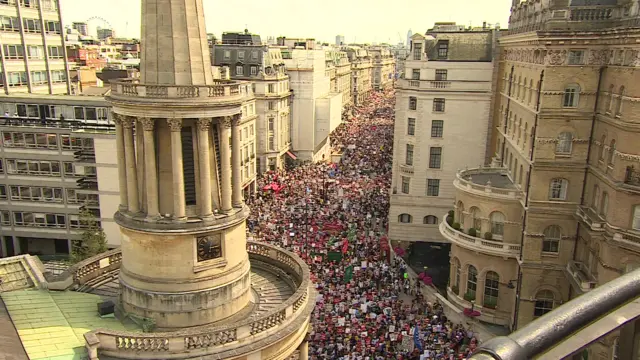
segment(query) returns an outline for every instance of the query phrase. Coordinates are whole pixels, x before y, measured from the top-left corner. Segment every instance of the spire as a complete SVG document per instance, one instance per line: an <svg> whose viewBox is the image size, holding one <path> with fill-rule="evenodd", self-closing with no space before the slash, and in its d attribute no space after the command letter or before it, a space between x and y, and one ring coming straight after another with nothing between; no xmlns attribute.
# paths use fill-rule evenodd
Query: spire
<svg viewBox="0 0 640 360"><path fill-rule="evenodd" d="M145 84L184 85L209 85L213 83L210 55L205 27L203 7L203 0L142 0L141 82Z"/></svg>

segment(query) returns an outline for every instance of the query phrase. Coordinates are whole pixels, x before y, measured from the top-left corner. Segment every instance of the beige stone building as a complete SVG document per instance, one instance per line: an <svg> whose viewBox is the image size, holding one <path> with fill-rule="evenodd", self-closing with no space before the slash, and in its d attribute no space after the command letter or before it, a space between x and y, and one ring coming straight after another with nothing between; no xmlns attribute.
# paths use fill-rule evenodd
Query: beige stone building
<svg viewBox="0 0 640 360"><path fill-rule="evenodd" d="M437 32L413 35L411 55L405 61L406 75L397 81L394 138L394 150L389 217L389 236L394 245L408 246L414 242L447 243L438 230L439 219L450 209L455 197L453 182L457 169L476 166L483 163L489 130L492 81L494 65L492 58L495 42L494 31Z"/></svg>
<svg viewBox="0 0 640 360"><path fill-rule="evenodd" d="M7 0L0 3L0 16L2 23L0 30L0 48L1 72L0 76L5 94L24 93L55 94L66 94L71 93L71 88L68 70L65 41L59 0L49 0L27 1Z"/></svg>
<svg viewBox="0 0 640 360"><path fill-rule="evenodd" d="M640 147L636 144L640 134L637 104L640 97L640 62L638 41L640 34L635 27L639 22L637 1L582 1L524 2L514 1L508 35L501 37L501 56L494 110L493 162L489 167L461 170L454 181L456 201L452 219L441 223L440 232L452 242L449 299L463 307L470 307L473 300L484 321L517 328L550 311L556 306L588 291L638 266L640 259L640 184L638 173L640 166ZM618 332L600 339L587 350L589 358L618 358Z"/></svg>
<svg viewBox="0 0 640 360"><path fill-rule="evenodd" d="M367 49L372 54L373 62L372 81L374 90L384 90L393 87L395 79L395 60L390 48L383 46L372 46Z"/></svg>
<svg viewBox="0 0 640 360"><path fill-rule="evenodd" d="M373 61L368 50L358 46L347 46L340 48L347 53L351 65L351 84L353 101L354 105L357 105L370 95L373 89Z"/></svg>
<svg viewBox="0 0 640 360"><path fill-rule="evenodd" d="M351 65L346 52L337 50L326 50L327 71L329 71L330 85L331 92L342 94L342 104L343 108L348 108L353 102L351 94Z"/></svg>

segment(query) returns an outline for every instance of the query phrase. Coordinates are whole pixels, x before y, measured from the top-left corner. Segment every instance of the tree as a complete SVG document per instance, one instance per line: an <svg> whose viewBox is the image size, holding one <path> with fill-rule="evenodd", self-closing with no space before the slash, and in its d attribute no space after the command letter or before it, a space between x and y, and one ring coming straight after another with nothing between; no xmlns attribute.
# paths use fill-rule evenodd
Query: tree
<svg viewBox="0 0 640 360"><path fill-rule="evenodd" d="M78 262L107 251L107 247L106 234L99 224L94 214L90 210L83 206L80 210L79 218L83 231L81 240L73 242L73 247L71 256L72 262Z"/></svg>

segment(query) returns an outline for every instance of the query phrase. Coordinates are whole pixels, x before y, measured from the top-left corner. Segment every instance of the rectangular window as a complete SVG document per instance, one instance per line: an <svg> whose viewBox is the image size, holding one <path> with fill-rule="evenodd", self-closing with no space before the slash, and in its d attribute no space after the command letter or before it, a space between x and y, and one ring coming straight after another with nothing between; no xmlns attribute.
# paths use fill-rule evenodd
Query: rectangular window
<svg viewBox="0 0 640 360"><path fill-rule="evenodd" d="M38 60L39 59L44 59L44 50L43 46L33 45L28 45L27 50L29 59L34 59Z"/></svg>
<svg viewBox="0 0 640 360"><path fill-rule="evenodd" d="M229 60L231 56L231 54L229 50L224 50L224 58L225 60Z"/></svg>
<svg viewBox="0 0 640 360"><path fill-rule="evenodd" d="M257 75L257 67L255 66L251 66L250 71L251 71L251 75L253 76Z"/></svg>
<svg viewBox="0 0 640 360"><path fill-rule="evenodd" d="M0 30L5 31L10 31L19 32L20 30L20 22L18 18L16 17L15 17L4 16L0 17L0 26L1 26Z"/></svg>
<svg viewBox="0 0 640 360"><path fill-rule="evenodd" d="M47 78L47 72L45 71L32 71L31 74L32 80L32 84L35 85L40 85L48 83Z"/></svg>
<svg viewBox="0 0 640 360"><path fill-rule="evenodd" d="M252 59L253 60L257 60L258 58L258 52L256 51L252 51L251 55Z"/></svg>
<svg viewBox="0 0 640 360"><path fill-rule="evenodd" d="M409 97L409 110L417 110L417 98L415 97Z"/></svg>
<svg viewBox="0 0 640 360"><path fill-rule="evenodd" d="M443 120L432 120L431 135L431 137L436 138L442 138L443 134Z"/></svg>
<svg viewBox="0 0 640 360"><path fill-rule="evenodd" d="M275 92L274 88L274 84L268 84L268 93L273 93Z"/></svg>
<svg viewBox="0 0 640 360"><path fill-rule="evenodd" d="M440 169L441 167L442 148L440 147L431 147L430 150L429 168L436 169Z"/></svg>
<svg viewBox="0 0 640 360"><path fill-rule="evenodd" d="M13 60L18 59L23 59L24 57L24 48L21 44L18 44L14 45L4 45L5 59L9 59Z"/></svg>
<svg viewBox="0 0 640 360"><path fill-rule="evenodd" d="M244 60L245 54L245 52L243 51L238 51L237 55L239 60Z"/></svg>
<svg viewBox="0 0 640 360"><path fill-rule="evenodd" d="M66 71L64 70L52 70L51 73L51 81L54 83L59 83L66 82L67 77L66 75Z"/></svg>
<svg viewBox="0 0 640 360"><path fill-rule="evenodd" d="M412 79L415 80L420 80L420 70L418 69L413 69L412 72Z"/></svg>
<svg viewBox="0 0 640 360"><path fill-rule="evenodd" d="M575 86L570 86L566 88L565 87L563 98L563 107L577 107L578 104L579 88Z"/></svg>
<svg viewBox="0 0 640 360"><path fill-rule="evenodd" d="M408 177L404 177L403 175L402 180L402 189L401 189L403 194L409 194L410 190L410 178Z"/></svg>
<svg viewBox="0 0 640 360"><path fill-rule="evenodd" d="M441 59L447 59L448 57L448 49L449 41L447 40L442 40L437 43L438 58Z"/></svg>
<svg viewBox="0 0 640 360"><path fill-rule="evenodd" d="M584 51L582 50L571 50L569 51L568 64L571 65L580 65L584 64Z"/></svg>
<svg viewBox="0 0 640 360"><path fill-rule="evenodd" d="M50 58L53 59L63 59L64 57L64 51L62 47L63 46L48 46L48 53Z"/></svg>
<svg viewBox="0 0 640 360"><path fill-rule="evenodd" d="M408 121L407 135L414 136L415 134L415 122L416 122L415 118L409 118Z"/></svg>
<svg viewBox="0 0 640 360"><path fill-rule="evenodd" d="M411 166L413 165L413 158L414 146L410 144L407 144L406 147L406 153L405 160L405 164Z"/></svg>
<svg viewBox="0 0 640 360"><path fill-rule="evenodd" d="M420 43L414 43L413 46L413 60L421 60L422 50L422 44Z"/></svg>
<svg viewBox="0 0 640 360"><path fill-rule="evenodd" d="M244 73L244 71L243 66L236 66L236 74L239 75L243 75Z"/></svg>
<svg viewBox="0 0 640 360"><path fill-rule="evenodd" d="M19 159L7 159L7 174L23 175L46 176L60 176L60 163L56 161L23 160Z"/></svg>
<svg viewBox="0 0 640 360"><path fill-rule="evenodd" d="M438 179L427 179L427 196L439 196L439 190L440 180Z"/></svg>
<svg viewBox="0 0 640 360"><path fill-rule="evenodd" d="M64 228L66 228L66 215L62 214L39 213L31 212L14 212L14 226L35 227Z"/></svg>
<svg viewBox="0 0 640 360"><path fill-rule="evenodd" d="M268 110L274 110L274 103L273 101L269 101L268 104Z"/></svg>
<svg viewBox="0 0 640 360"><path fill-rule="evenodd" d="M433 102L433 112L444 112L445 110L445 99L443 98L435 98Z"/></svg>
<svg viewBox="0 0 640 360"><path fill-rule="evenodd" d="M6 186L4 185L0 185L0 200L6 200L7 198L7 193Z"/></svg>
<svg viewBox="0 0 640 360"><path fill-rule="evenodd" d="M184 187L185 201L186 205L196 205L195 161L194 150L194 142L192 129L189 125L181 128L182 151L183 165Z"/></svg>
<svg viewBox="0 0 640 360"><path fill-rule="evenodd" d="M275 119L273 118L269 118L268 121L268 129L267 150L270 151L274 151L275 147L275 138L274 134L275 130Z"/></svg>
<svg viewBox="0 0 640 360"><path fill-rule="evenodd" d="M11 86L24 86L28 84L27 77L27 73L23 71L21 72L9 72L8 75L8 85Z"/></svg>
<svg viewBox="0 0 640 360"><path fill-rule="evenodd" d="M23 18L23 23L24 31L26 32L37 33L41 32L41 25L39 20L35 19Z"/></svg>
<svg viewBox="0 0 640 360"><path fill-rule="evenodd" d="M437 69L435 72L435 80L438 81L446 81L447 79L447 70L445 69Z"/></svg>

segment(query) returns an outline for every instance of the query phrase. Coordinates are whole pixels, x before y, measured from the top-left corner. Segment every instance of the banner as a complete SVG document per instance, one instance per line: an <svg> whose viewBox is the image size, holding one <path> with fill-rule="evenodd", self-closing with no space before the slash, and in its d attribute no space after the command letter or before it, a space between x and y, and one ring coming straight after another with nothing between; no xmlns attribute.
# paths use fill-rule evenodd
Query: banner
<svg viewBox="0 0 640 360"><path fill-rule="evenodd" d="M343 280L344 280L344 283L347 283L351 281L353 277L353 264L345 269L345 272Z"/></svg>
<svg viewBox="0 0 640 360"><path fill-rule="evenodd" d="M330 261L334 261L338 262L342 260L342 253L340 252L334 251L330 251L329 253L328 251L327 260Z"/></svg>

